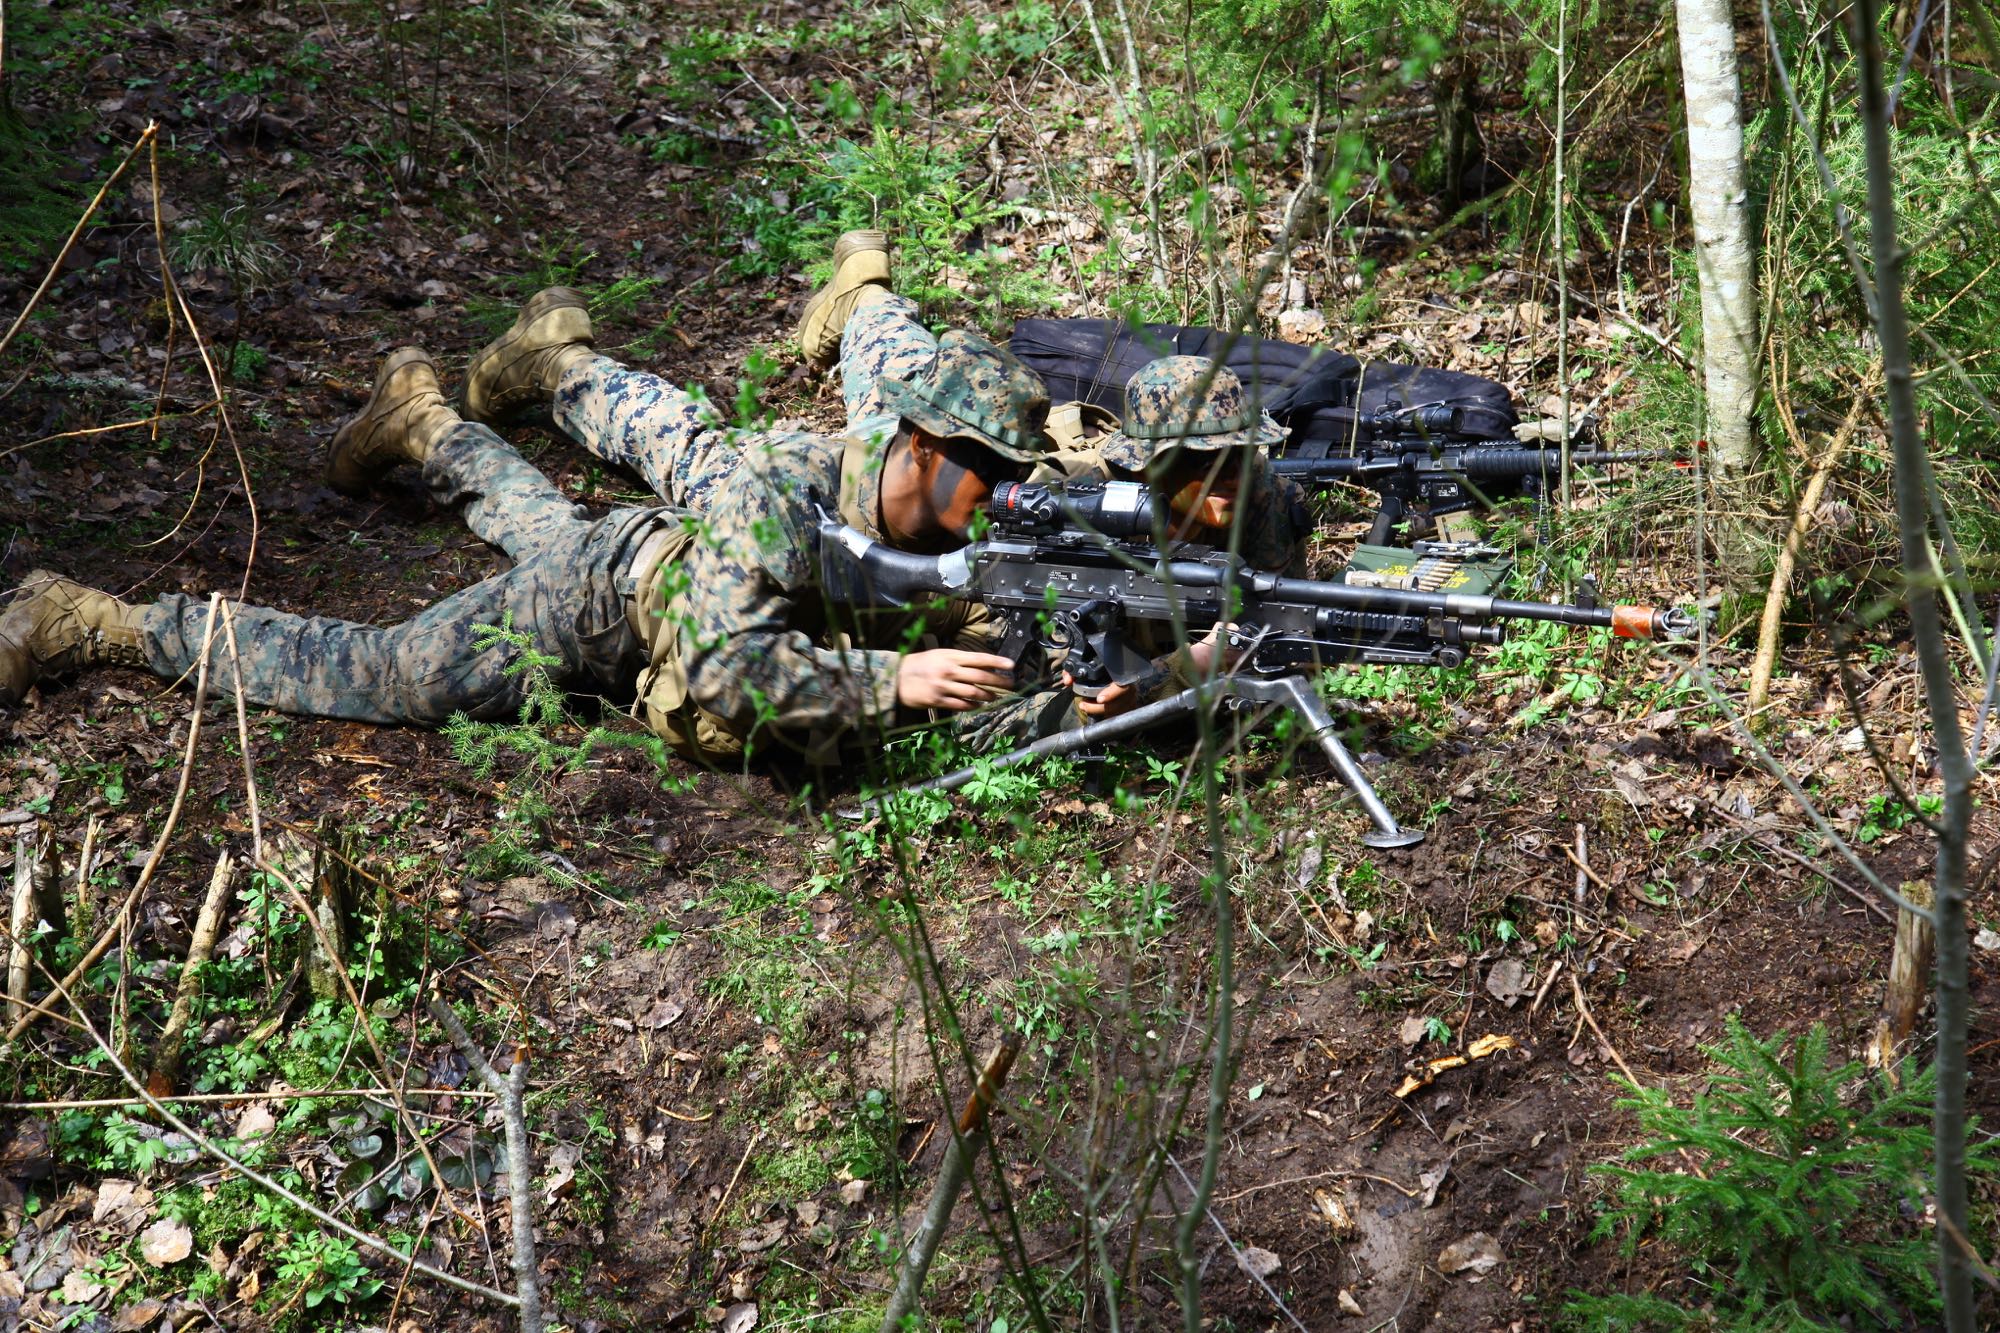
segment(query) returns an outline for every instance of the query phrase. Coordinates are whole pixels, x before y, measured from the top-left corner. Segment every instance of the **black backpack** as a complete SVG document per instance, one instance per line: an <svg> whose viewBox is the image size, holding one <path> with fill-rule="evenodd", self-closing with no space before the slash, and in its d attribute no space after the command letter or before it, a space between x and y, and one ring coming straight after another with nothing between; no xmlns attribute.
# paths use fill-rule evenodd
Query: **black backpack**
<svg viewBox="0 0 2000 1333"><path fill-rule="evenodd" d="M1054 403L1085 400L1123 416L1125 383L1142 367L1158 357L1179 354L1217 357L1240 377L1289 434L1279 453L1300 459L1344 454L1373 442L1380 424L1411 409L1422 409L1423 434L1453 442L1503 440L1513 444L1512 429L1519 420L1511 394L1498 382L1469 374L1383 362L1363 363L1351 355L1269 339L1227 335L1209 328L1165 325L1134 326L1110 319L1025 319L1016 323L1009 345L1014 355L1043 378Z"/></svg>

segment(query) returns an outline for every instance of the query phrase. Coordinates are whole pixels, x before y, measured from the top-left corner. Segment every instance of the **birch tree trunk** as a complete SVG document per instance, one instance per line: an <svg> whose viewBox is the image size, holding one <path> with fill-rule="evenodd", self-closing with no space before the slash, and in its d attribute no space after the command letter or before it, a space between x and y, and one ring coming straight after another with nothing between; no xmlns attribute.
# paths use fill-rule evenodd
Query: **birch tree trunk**
<svg viewBox="0 0 2000 1333"><path fill-rule="evenodd" d="M1741 94L1730 0L1675 0L1688 122L1689 188L1701 298L1708 439L1717 516L1716 541L1724 577L1734 585L1749 575L1745 482L1756 463L1752 415L1757 387L1757 305L1745 171Z"/></svg>

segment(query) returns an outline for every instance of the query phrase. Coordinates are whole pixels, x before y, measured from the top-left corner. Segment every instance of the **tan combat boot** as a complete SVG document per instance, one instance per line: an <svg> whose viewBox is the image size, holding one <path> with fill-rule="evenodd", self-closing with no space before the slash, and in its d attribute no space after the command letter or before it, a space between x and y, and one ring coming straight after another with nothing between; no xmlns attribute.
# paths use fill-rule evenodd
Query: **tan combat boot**
<svg viewBox="0 0 2000 1333"><path fill-rule="evenodd" d="M511 329L473 355L469 368L466 389L467 416L472 420L491 423L513 411L550 401L564 373L578 360L592 356L593 330L583 294L566 287L553 287L536 294L523 307Z"/></svg>
<svg viewBox="0 0 2000 1333"><path fill-rule="evenodd" d="M0 704L13 705L39 680L97 665L116 664L146 668L149 662L139 625L142 609L45 570L34 571L24 579L0 621Z"/></svg>
<svg viewBox="0 0 2000 1333"><path fill-rule="evenodd" d="M888 236L880 230L858 230L845 233L838 239L833 253L834 271L827 285L809 300L801 316L799 339L802 352L810 363L823 368L836 360L846 324L856 309L890 292L890 258Z"/></svg>
<svg viewBox="0 0 2000 1333"><path fill-rule="evenodd" d="M333 489L352 496L365 495L376 480L400 462L423 463L438 435L462 419L446 404L433 362L423 350L408 346L392 353L382 365L370 397L360 412L337 431L329 447L326 463L326 480Z"/></svg>

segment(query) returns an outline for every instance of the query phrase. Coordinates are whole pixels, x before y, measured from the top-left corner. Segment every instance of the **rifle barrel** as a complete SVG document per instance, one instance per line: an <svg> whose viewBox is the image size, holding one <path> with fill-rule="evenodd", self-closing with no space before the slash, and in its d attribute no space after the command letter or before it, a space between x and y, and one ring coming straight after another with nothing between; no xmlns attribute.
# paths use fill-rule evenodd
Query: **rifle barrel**
<svg viewBox="0 0 2000 1333"><path fill-rule="evenodd" d="M1551 622L1584 627L1610 627L1617 636L1648 639L1678 637L1692 624L1684 611L1638 606L1590 606L1511 600L1485 596L1356 585L1285 577L1247 570L1232 572L1225 567L1192 561L1168 561L1162 571L1173 582L1189 588L1220 588L1233 584L1254 598L1344 610L1453 618L1475 623L1514 619Z"/></svg>

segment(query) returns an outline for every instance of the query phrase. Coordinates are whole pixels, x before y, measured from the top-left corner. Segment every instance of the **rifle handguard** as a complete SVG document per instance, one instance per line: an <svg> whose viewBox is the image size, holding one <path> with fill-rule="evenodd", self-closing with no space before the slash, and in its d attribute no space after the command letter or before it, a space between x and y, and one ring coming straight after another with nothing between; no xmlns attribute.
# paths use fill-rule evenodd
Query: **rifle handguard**
<svg viewBox="0 0 2000 1333"><path fill-rule="evenodd" d="M1654 640L1675 640L1687 637L1694 630L1694 617L1683 608L1657 608L1635 605L1620 605L1612 608L1612 629L1615 637Z"/></svg>

